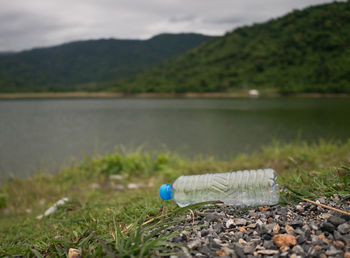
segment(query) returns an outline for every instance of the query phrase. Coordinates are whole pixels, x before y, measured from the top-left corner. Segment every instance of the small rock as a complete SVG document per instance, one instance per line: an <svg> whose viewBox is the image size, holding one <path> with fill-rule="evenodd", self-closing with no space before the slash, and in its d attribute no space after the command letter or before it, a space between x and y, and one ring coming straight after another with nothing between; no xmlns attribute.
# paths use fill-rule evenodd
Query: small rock
<svg viewBox="0 0 350 258"><path fill-rule="evenodd" d="M278 224L273 228L273 232L277 234L279 233L280 227Z"/></svg>
<svg viewBox="0 0 350 258"><path fill-rule="evenodd" d="M282 249L286 249L286 247L291 247L296 245L297 243L296 237L292 235L286 234L277 234L279 235L275 235L272 239L276 246Z"/></svg>
<svg viewBox="0 0 350 258"><path fill-rule="evenodd" d="M348 215L342 214L344 215L339 216L346 221L350 221L350 216Z"/></svg>
<svg viewBox="0 0 350 258"><path fill-rule="evenodd" d="M237 238L235 239L239 239L243 237L243 232L238 232L234 233L234 236Z"/></svg>
<svg viewBox="0 0 350 258"><path fill-rule="evenodd" d="M222 232L223 230L224 232L224 228L222 224L220 223L218 223L213 226L214 231L216 231L218 233Z"/></svg>
<svg viewBox="0 0 350 258"><path fill-rule="evenodd" d="M261 226L262 225L264 224L259 218L256 222L256 224Z"/></svg>
<svg viewBox="0 0 350 258"><path fill-rule="evenodd" d="M342 239L342 235L337 231L335 230L333 233L334 239L337 240L341 240Z"/></svg>
<svg viewBox="0 0 350 258"><path fill-rule="evenodd" d="M311 235L311 242L314 243L321 243L321 241L319 237L315 235Z"/></svg>
<svg viewBox="0 0 350 258"><path fill-rule="evenodd" d="M246 257L246 256L243 251L241 247L240 248L237 244L235 245L234 246L234 250L236 254L239 258L242 258Z"/></svg>
<svg viewBox="0 0 350 258"><path fill-rule="evenodd" d="M241 232L243 232L248 231L243 227L238 227L238 230Z"/></svg>
<svg viewBox="0 0 350 258"><path fill-rule="evenodd" d="M270 255L279 254L279 251L277 250L260 250L255 253L265 255Z"/></svg>
<svg viewBox="0 0 350 258"><path fill-rule="evenodd" d="M272 224L268 224L264 227L266 228L268 232L272 232L275 227L275 226L279 225L276 223L270 223Z"/></svg>
<svg viewBox="0 0 350 258"><path fill-rule="evenodd" d="M182 238L180 236L176 236L172 238L172 242L178 243L182 242Z"/></svg>
<svg viewBox="0 0 350 258"><path fill-rule="evenodd" d="M189 232L188 232L184 230L184 231L181 232L181 236L184 241L188 241L190 236L188 235L190 235Z"/></svg>
<svg viewBox="0 0 350 258"><path fill-rule="evenodd" d="M288 224L294 228L301 227L305 224L301 221L298 220L294 221L293 221Z"/></svg>
<svg viewBox="0 0 350 258"><path fill-rule="evenodd" d="M341 241L337 240L339 241L334 241L334 243L333 241L334 245L338 246L340 248L344 247L345 244Z"/></svg>
<svg viewBox="0 0 350 258"><path fill-rule="evenodd" d="M303 233L301 234L299 234L297 238L297 240L298 244L302 244L306 241L305 234Z"/></svg>
<svg viewBox="0 0 350 258"><path fill-rule="evenodd" d="M216 255L220 257L228 255L226 253L220 250L217 250L216 253Z"/></svg>
<svg viewBox="0 0 350 258"><path fill-rule="evenodd" d="M340 218L342 217L336 216L332 216L328 219L328 223L329 222L335 226L337 227L338 226L341 224L345 223L346 222L345 219Z"/></svg>
<svg viewBox="0 0 350 258"><path fill-rule="evenodd" d="M224 245L221 249L227 254L233 254L234 252L235 251L225 246Z"/></svg>
<svg viewBox="0 0 350 258"><path fill-rule="evenodd" d="M271 240L265 240L264 243L264 248L269 249L275 249L276 248L274 244Z"/></svg>
<svg viewBox="0 0 350 258"><path fill-rule="evenodd" d="M291 226L289 226L288 223L285 227L286 232L289 233L293 232L294 230L295 229Z"/></svg>
<svg viewBox="0 0 350 258"><path fill-rule="evenodd" d="M318 226L313 223L312 224L311 222L310 227L312 230L317 231L318 230Z"/></svg>
<svg viewBox="0 0 350 258"><path fill-rule="evenodd" d="M333 233L334 229L335 231L335 226L332 224L328 222L326 222L322 224L321 229L321 230L326 231L332 233Z"/></svg>
<svg viewBox="0 0 350 258"><path fill-rule="evenodd" d="M70 248L68 253L68 257L71 258L81 258L81 251L78 249Z"/></svg>
<svg viewBox="0 0 350 258"><path fill-rule="evenodd" d="M298 211L302 211L303 210L303 206L301 205L296 205L296 207L295 207Z"/></svg>
<svg viewBox="0 0 350 258"><path fill-rule="evenodd" d="M346 223L342 223L344 224L340 224L337 229L341 234L346 234L350 232L350 224Z"/></svg>
<svg viewBox="0 0 350 258"><path fill-rule="evenodd" d="M331 217L333 216L329 213L321 213L323 214L319 215L319 219L320 218L324 220L326 220L330 218Z"/></svg>
<svg viewBox="0 0 350 258"><path fill-rule="evenodd" d="M217 220L217 215L213 213L206 213L205 216L207 221L212 222Z"/></svg>
<svg viewBox="0 0 350 258"><path fill-rule="evenodd" d="M255 247L251 245L250 246L246 246L243 248L243 252L246 254L253 253L255 249Z"/></svg>
<svg viewBox="0 0 350 258"><path fill-rule="evenodd" d="M219 245L221 246L222 245L222 241L220 239L214 238L213 241L214 242Z"/></svg>
<svg viewBox="0 0 350 258"><path fill-rule="evenodd" d="M108 177L112 180L122 180L123 178L123 176L121 175L113 174L115 175L111 175Z"/></svg>
<svg viewBox="0 0 350 258"><path fill-rule="evenodd" d="M255 223L251 223L253 224L248 224L246 227L248 228L255 229L257 224Z"/></svg>
<svg viewBox="0 0 350 258"><path fill-rule="evenodd" d="M239 226L245 226L247 222L245 219L236 219L235 222L236 225Z"/></svg>
<svg viewBox="0 0 350 258"><path fill-rule="evenodd" d="M42 218L50 215L56 211L59 205L60 206L64 204L70 200L66 197L65 197L63 198L58 201L52 206L48 209L46 210L44 214L37 216L37 219L42 219Z"/></svg>
<svg viewBox="0 0 350 258"><path fill-rule="evenodd" d="M139 187L137 184L133 183L129 183L127 186L128 189L138 189Z"/></svg>
<svg viewBox="0 0 350 258"><path fill-rule="evenodd" d="M322 246L318 245L315 245L314 248L317 252L318 251L322 250Z"/></svg>
<svg viewBox="0 0 350 258"><path fill-rule="evenodd" d="M247 245L247 243L244 239L240 238L238 242L239 244L243 246Z"/></svg>
<svg viewBox="0 0 350 258"><path fill-rule="evenodd" d="M318 237L322 240L326 240L326 238L324 234L319 234Z"/></svg>
<svg viewBox="0 0 350 258"><path fill-rule="evenodd" d="M210 244L211 249L220 249L221 247L221 243L216 241L211 241Z"/></svg>
<svg viewBox="0 0 350 258"><path fill-rule="evenodd" d="M201 231L201 237L204 237L208 235L209 233L209 231L208 230L205 230Z"/></svg>
<svg viewBox="0 0 350 258"><path fill-rule="evenodd" d="M230 228L230 227L235 225L234 220L232 219L228 219L230 220L227 220L226 224L226 228Z"/></svg>
<svg viewBox="0 0 350 258"><path fill-rule="evenodd" d="M306 230L305 233L306 240L311 240L311 231L310 230Z"/></svg>
<svg viewBox="0 0 350 258"><path fill-rule="evenodd" d="M333 246L331 246L329 250L326 251L326 255L331 256L332 256L342 253L342 251L338 249L337 249Z"/></svg>
<svg viewBox="0 0 350 258"><path fill-rule="evenodd" d="M294 252L297 254L302 255L304 254L304 250L303 249L300 245L297 245L293 247L292 250Z"/></svg>
<svg viewBox="0 0 350 258"><path fill-rule="evenodd" d="M280 249L282 253L281 256L285 256L289 253L286 251L290 250L290 247L288 246L282 246Z"/></svg>
<svg viewBox="0 0 350 258"><path fill-rule="evenodd" d="M200 241L198 240L194 240L196 241L191 242L187 245L188 247L188 248L192 249L196 247L200 246Z"/></svg>

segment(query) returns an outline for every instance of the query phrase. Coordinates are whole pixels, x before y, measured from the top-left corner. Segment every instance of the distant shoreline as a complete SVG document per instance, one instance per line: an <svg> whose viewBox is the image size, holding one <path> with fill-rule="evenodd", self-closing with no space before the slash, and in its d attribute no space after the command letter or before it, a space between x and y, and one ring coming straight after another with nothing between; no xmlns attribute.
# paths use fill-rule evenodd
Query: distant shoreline
<svg viewBox="0 0 350 258"><path fill-rule="evenodd" d="M248 98L249 96L248 92L225 93L221 92L215 93L185 93L181 94L173 93L139 93L131 94L112 92L49 92L45 93L0 93L0 99L43 99L66 98L71 98L75 99L84 98ZM329 93L325 94L319 93L307 93L293 94L283 95L276 93L271 94L262 94L261 97L287 97L310 98L350 98L350 94L335 94Z"/></svg>

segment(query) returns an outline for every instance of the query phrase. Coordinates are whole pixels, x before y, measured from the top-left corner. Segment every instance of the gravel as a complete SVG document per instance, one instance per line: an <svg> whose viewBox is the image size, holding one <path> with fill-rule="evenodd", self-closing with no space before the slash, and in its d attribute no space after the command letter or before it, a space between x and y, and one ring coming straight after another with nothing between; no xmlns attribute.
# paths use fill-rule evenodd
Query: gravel
<svg viewBox="0 0 350 258"><path fill-rule="evenodd" d="M296 205L248 208L243 208L223 206L194 210L194 216L189 213L185 221L180 222L161 233L178 232L170 241L183 247L174 247L175 257L294 257L343 257L350 258L350 217L306 202L301 202ZM341 196L336 195L329 198L320 198L318 202L350 212L350 200L342 200Z"/></svg>

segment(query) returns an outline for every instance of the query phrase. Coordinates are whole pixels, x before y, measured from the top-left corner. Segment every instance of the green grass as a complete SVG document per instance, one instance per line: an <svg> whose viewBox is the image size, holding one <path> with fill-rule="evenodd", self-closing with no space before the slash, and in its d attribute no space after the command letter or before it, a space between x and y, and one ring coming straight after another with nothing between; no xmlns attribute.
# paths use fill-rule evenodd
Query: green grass
<svg viewBox="0 0 350 258"><path fill-rule="evenodd" d="M278 172L280 186L287 191L281 192L281 203L290 203L298 200L298 196L313 198L332 195L336 193L350 197L350 140L345 143L333 143L321 141L317 144L311 145L301 142L283 145L276 143L250 155L242 154L230 160L220 160L213 157L191 159L172 153L145 153L138 151L131 153L122 151L100 157L87 158L82 162L66 169L55 175L48 174L38 174L26 179L12 178L5 181L0 189L0 209L7 210L9 214L0 213L0 256L20 254L33 257L48 256L65 256L70 248L81 249L83 256L114 256L123 257L160 256L171 252L173 244L166 240L171 236L166 234L161 237L155 237L162 230L182 219L186 220L186 216L189 212L188 208L178 208L174 203L161 201L158 195L158 187L163 183L172 182L178 175L272 167ZM40 220L35 219L54 203L63 197L67 197L71 200L62 206L53 214ZM128 190L126 186L130 183L136 183L142 185L136 190ZM124 175L122 180L112 180L108 178L112 174ZM116 185L123 185L126 190L116 190ZM94 189L93 184L99 184L98 188Z"/></svg>

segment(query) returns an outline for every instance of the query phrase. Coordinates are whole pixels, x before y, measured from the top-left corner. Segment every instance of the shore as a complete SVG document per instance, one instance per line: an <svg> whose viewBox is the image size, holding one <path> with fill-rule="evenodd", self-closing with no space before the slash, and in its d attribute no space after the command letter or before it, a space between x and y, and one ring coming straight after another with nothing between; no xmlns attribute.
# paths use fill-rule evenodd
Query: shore
<svg viewBox="0 0 350 258"><path fill-rule="evenodd" d="M184 221L180 221L166 230L173 232L179 232L170 241L186 247L175 247L174 250L179 257L268 257L350 257L350 216L306 202L300 202L296 204L259 207L254 207L243 209L228 206L224 207L198 209ZM325 204L329 207L335 207L342 211L350 210L350 202L341 196L335 195L329 198L317 198L317 203Z"/></svg>
<svg viewBox="0 0 350 258"><path fill-rule="evenodd" d="M248 92L241 92L227 93L223 92L203 93L198 93L190 92L181 94L173 93L138 93L132 94L113 92L43 92L37 93L0 93L0 99L40 99L63 98L246 98L250 97ZM286 97L309 98L349 98L350 94L333 94L329 93L325 94L319 93L308 93L292 94L284 95L277 93L268 93L266 94L262 93L261 96L264 97Z"/></svg>
<svg viewBox="0 0 350 258"><path fill-rule="evenodd" d="M153 155L141 152L129 153L115 153L88 158L82 162L67 168L54 175L49 173L37 174L26 179L12 178L4 182L0 189L0 256L33 257L61 257L75 251L84 257L151 257L163 255L167 253L181 257L194 255L198 257L228 256L233 257L264 257L268 255L298 257L349 257L350 247L350 228L349 217L304 202L300 203L300 198L317 199L320 203L349 212L350 182L350 140L342 144L335 144L322 141L318 144L310 145L301 142L287 145L271 145L254 154L243 154L229 161L222 160L181 157L175 153L161 153ZM209 207L199 204L180 209L172 202L163 201L158 197L159 186L164 183L170 183L183 174L189 174L262 168L272 166L278 173L278 180L280 187L280 204L272 207L257 207L245 209L239 209L232 207ZM287 236L291 241L286 244L278 244L278 238Z"/></svg>

